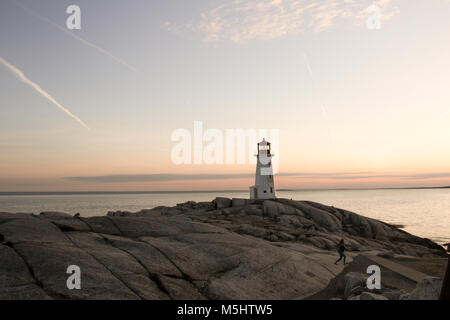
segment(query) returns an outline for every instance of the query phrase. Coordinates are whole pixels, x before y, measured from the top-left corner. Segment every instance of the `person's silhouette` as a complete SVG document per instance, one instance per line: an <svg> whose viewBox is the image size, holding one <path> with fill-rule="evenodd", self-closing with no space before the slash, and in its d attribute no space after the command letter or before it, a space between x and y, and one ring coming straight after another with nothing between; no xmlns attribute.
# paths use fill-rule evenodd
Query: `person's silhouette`
<svg viewBox="0 0 450 320"><path fill-rule="evenodd" d="M343 259L344 266L346 263L346 257L345 253L344 253L346 249L344 243L344 239L341 239L341 240L337 246L337 250L340 256L338 260L334 263L336 264L341 260Z"/></svg>

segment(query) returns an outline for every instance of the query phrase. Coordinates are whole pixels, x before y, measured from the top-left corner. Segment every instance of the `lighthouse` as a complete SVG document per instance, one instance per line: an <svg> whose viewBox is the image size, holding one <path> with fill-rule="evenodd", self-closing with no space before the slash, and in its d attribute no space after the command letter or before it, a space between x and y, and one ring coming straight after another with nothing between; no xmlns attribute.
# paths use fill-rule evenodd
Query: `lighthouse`
<svg viewBox="0 0 450 320"><path fill-rule="evenodd" d="M271 154L271 144L264 139L259 143L257 145L258 147L256 172L255 177L255 185L250 187L250 199L271 199L276 198L275 193L274 180L273 176L272 161L272 157L275 156Z"/></svg>

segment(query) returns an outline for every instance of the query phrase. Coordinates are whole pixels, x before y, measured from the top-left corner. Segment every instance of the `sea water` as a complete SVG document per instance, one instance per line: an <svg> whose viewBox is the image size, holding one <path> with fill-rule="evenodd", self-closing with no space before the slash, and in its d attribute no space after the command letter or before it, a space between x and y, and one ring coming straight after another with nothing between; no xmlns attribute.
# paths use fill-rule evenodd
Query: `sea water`
<svg viewBox="0 0 450 320"><path fill-rule="evenodd" d="M344 209L389 223L404 226L404 230L418 236L429 238L440 244L450 242L450 189L377 189L375 190L322 190L278 191L276 196L297 200L309 200ZM37 213L45 211L58 211L72 214L79 213L85 217L104 215L109 211L138 211L145 208L151 208L162 205L171 206L188 201L210 201L219 196L248 198L248 192L222 192L169 192L147 193L120 193L100 194L96 193L74 194L0 194L0 212L14 212Z"/></svg>

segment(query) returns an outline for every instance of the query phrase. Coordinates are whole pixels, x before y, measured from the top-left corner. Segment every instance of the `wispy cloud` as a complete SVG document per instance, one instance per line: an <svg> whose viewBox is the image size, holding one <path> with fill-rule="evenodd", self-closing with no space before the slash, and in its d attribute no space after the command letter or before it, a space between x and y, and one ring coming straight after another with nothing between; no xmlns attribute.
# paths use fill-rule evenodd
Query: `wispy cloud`
<svg viewBox="0 0 450 320"><path fill-rule="evenodd" d="M244 174L237 173L233 174L131 174L115 175L93 176L65 177L64 180L83 182L106 183L137 182L151 182L195 180L224 180L244 178L253 178L255 174ZM320 179L331 180L349 180L391 178L394 179L423 180L445 178L450 178L450 172L434 173L421 173L415 174L393 173L359 172L322 173L279 173L275 175L278 177L287 177L312 180Z"/></svg>
<svg viewBox="0 0 450 320"><path fill-rule="evenodd" d="M48 93L44 90L37 84L25 76L23 72L16 67L9 63L0 56L0 63L13 73L20 80L31 87L42 96L49 101L55 105L65 113L79 123L88 130L92 130L87 126L87 124L61 104Z"/></svg>
<svg viewBox="0 0 450 320"><path fill-rule="evenodd" d="M144 174L128 175L116 175L94 176L69 177L65 178L67 180L85 182L115 183L120 182L151 182L170 181L193 180L221 180L225 179L248 178L254 176L250 174Z"/></svg>
<svg viewBox="0 0 450 320"><path fill-rule="evenodd" d="M59 25L47 18L43 16L16 0L13 0L13 3L26 11L31 15L51 25L57 29L63 32L69 36L87 46L92 48L105 55L122 65L134 72L141 74L143 73L125 61L117 57L108 51L99 46L88 41L75 34L69 30Z"/></svg>
<svg viewBox="0 0 450 320"><path fill-rule="evenodd" d="M393 5L391 0L313 0L226 0L220 5L212 9L203 12L187 23L179 25L166 22L167 29L177 33L187 29L201 34L204 41L230 40L237 43L252 40L270 40L311 30L318 32L328 29L342 20L351 20L356 24L361 24L368 16L367 8L375 3L382 11L382 20L389 20L398 13L398 9Z"/></svg>

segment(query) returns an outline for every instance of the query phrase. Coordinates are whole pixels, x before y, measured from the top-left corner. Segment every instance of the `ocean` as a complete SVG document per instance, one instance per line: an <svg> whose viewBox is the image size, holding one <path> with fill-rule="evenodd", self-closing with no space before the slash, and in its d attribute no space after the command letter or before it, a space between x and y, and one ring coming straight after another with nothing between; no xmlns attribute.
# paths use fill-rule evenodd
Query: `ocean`
<svg viewBox="0 0 450 320"><path fill-rule="evenodd" d="M309 200L344 209L389 223L403 226L404 230L415 235L428 238L440 244L450 242L450 189L377 189L375 190L312 190L278 191L276 196L297 200ZM104 215L109 211L138 211L145 208L151 208L162 205L171 206L188 201L210 201L218 196L248 198L248 192L224 192L169 192L147 193L107 193L59 194L0 194L0 212L13 212L38 213L46 211L58 211L72 214L79 213L85 217Z"/></svg>

